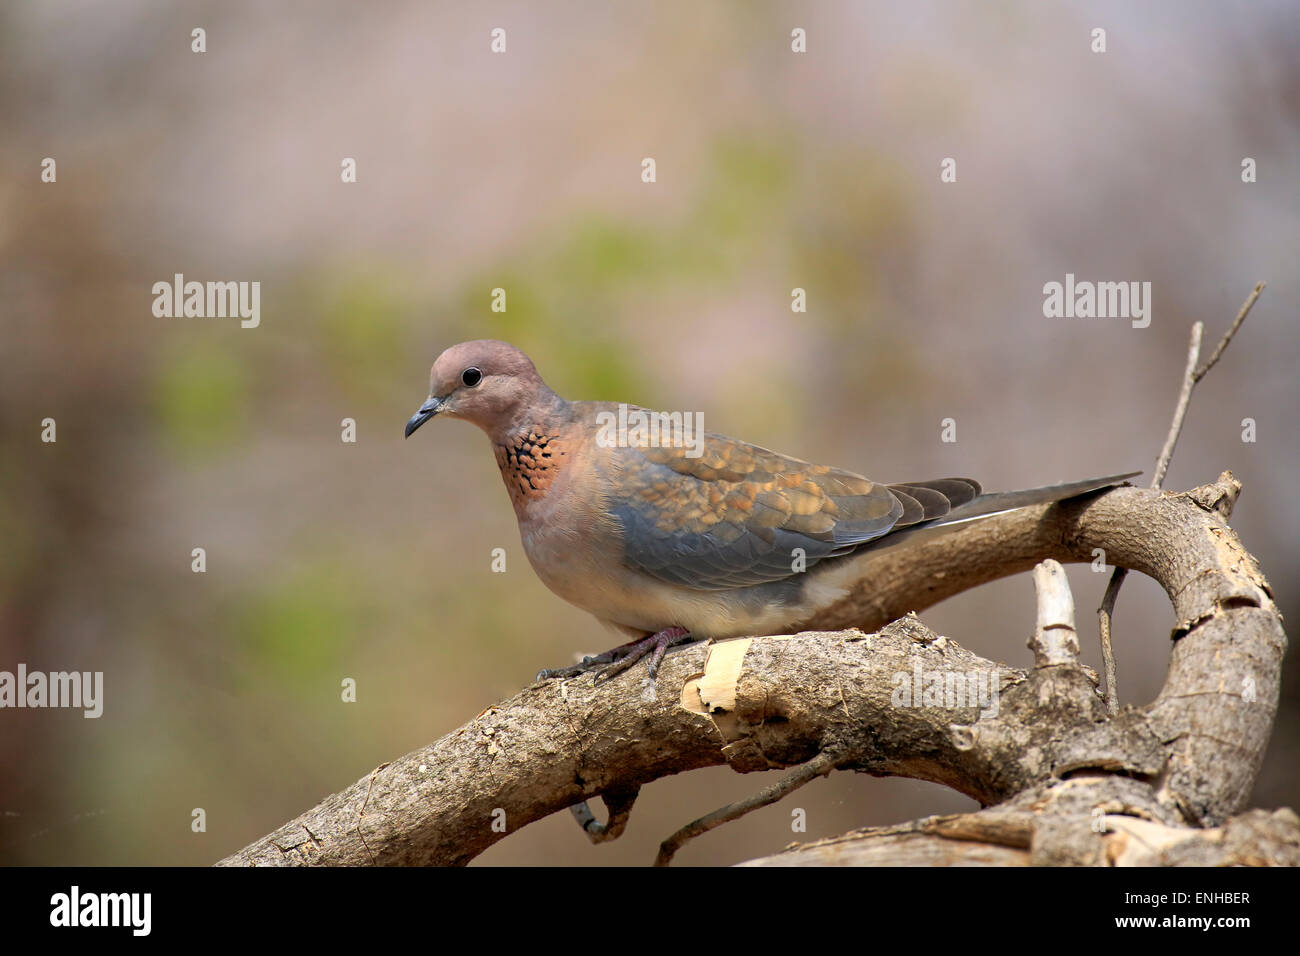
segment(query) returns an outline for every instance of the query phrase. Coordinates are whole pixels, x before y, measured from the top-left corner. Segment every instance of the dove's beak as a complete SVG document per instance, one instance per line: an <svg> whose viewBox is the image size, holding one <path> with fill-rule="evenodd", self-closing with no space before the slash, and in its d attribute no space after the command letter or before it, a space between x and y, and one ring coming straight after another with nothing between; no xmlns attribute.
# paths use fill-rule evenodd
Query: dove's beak
<svg viewBox="0 0 1300 956"><path fill-rule="evenodd" d="M405 437L409 437L412 433L428 420L438 414L444 403L443 399L430 396L408 421L405 427Z"/></svg>

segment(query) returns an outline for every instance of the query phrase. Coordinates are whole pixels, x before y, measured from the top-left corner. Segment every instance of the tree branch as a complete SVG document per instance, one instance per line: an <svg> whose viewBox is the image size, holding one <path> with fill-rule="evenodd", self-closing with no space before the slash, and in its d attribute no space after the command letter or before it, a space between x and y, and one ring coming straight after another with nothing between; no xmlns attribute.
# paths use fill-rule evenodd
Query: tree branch
<svg viewBox="0 0 1300 956"><path fill-rule="evenodd" d="M1192 392L1197 381L1196 371L1199 358L1204 326L1199 320L1193 326L1191 331L1186 366L1172 421L1163 446L1156 463L1150 488L1158 489L1162 486L1183 427Z"/></svg>
<svg viewBox="0 0 1300 956"><path fill-rule="evenodd" d="M854 583L840 602L808 625L822 631L690 646L666 656L654 699L639 694L631 675L594 687L589 676L531 686L431 745L392 762L224 861L226 865L464 864L509 832L601 793L623 794L663 776L724 762L741 772L799 766L828 751L841 756L843 769L939 781L988 805L1041 811L1033 828L1045 859L1092 851L1052 834L1060 819L1087 820L1094 806L1083 797L1103 796L1123 811L1173 828L1220 825L1245 804L1275 713L1284 635L1267 583L1223 517L1241 487L1227 472L1217 482L1178 496L1124 487L1083 499L1002 514L899 549L853 559ZM856 630L825 632L858 624L870 629L986 581L1027 569L1040 560L1089 561L1094 547L1104 547L1114 563L1152 575L1169 594L1178 623L1168 679L1156 702L1109 718L1089 673L1075 663L1019 670L980 658L906 617L871 635ZM954 700L943 689L980 676L998 690L995 712L970 699ZM923 690L939 686L937 701Z"/></svg>
<svg viewBox="0 0 1300 956"><path fill-rule="evenodd" d="M662 842L654 865L659 868L668 866L676 852L689 840L726 823L738 819L748 813L776 802L820 776L824 776L836 767L841 759L835 754L828 751L819 754L807 763L786 775L778 782L743 799L732 803L684 826Z"/></svg>

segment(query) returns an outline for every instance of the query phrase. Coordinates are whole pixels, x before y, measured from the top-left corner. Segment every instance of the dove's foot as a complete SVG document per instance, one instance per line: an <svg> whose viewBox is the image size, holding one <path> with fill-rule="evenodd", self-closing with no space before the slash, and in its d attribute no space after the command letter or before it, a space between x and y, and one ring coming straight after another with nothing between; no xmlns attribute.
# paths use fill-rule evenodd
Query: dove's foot
<svg viewBox="0 0 1300 956"><path fill-rule="evenodd" d="M661 662L668 648L691 642L691 634L685 627L672 626L617 648L615 652L626 649L625 653L617 657L598 672L595 679L597 683L609 680L627 670L643 658L650 654L649 673L651 680L655 680Z"/></svg>
<svg viewBox="0 0 1300 956"><path fill-rule="evenodd" d="M652 680L656 677L660 663L668 649L692 641L690 633L686 628L674 626L622 645L597 655L585 657L580 663L565 668L541 670L537 676L538 681L553 678L568 678L597 669L596 682L606 681L624 672L646 656L650 654L649 673Z"/></svg>

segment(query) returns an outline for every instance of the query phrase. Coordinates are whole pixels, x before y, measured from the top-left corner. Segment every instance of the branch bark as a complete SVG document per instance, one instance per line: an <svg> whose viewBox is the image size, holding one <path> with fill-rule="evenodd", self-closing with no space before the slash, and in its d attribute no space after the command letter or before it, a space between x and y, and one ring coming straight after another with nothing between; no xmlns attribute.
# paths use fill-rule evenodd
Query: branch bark
<svg viewBox="0 0 1300 956"><path fill-rule="evenodd" d="M942 839L933 828L976 834L958 839L987 848L987 862L1003 862L1001 850L1027 850L1033 862L1130 862L1141 857L1118 847L1117 839L1135 840L1130 819L1191 836L1195 827L1266 828L1280 858L1300 843L1300 822L1287 812L1235 822L1253 783L1273 721L1285 636L1268 584L1226 521L1241 485L1227 472L1213 483L1179 495L1126 487L1073 501L1000 515L954 529L948 535L854 558L852 589L801 634L694 645L667 656L657 683L637 694L631 677L593 686L591 676L532 685L429 746L392 762L225 860L224 865L463 865L509 832L604 792L623 796L659 777L725 762L740 772L795 767L832 752L840 769L933 780L984 803L978 823L919 822L888 836L912 840L924 861L918 837ZM1042 559L1088 561L1100 546L1113 564L1147 573L1163 586L1175 610L1174 644L1167 684L1152 704L1109 714L1093 674L1073 660L1042 661L1029 672L982 659L907 616L967 588L1027 569ZM947 689L983 680L997 690L996 706L948 696ZM1096 831L1096 813L1125 819L1126 830ZM990 832L1012 835L979 844Z"/></svg>

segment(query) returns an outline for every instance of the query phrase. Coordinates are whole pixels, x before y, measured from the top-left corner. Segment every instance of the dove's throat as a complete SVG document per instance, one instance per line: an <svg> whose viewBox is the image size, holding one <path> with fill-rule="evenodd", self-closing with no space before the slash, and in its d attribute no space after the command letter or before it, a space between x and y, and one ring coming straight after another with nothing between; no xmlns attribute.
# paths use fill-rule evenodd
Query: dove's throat
<svg viewBox="0 0 1300 956"><path fill-rule="evenodd" d="M546 497L569 455L569 443L557 430L541 426L532 426L500 441L494 441L494 453L505 485L518 516L522 517L531 505L539 502Z"/></svg>

